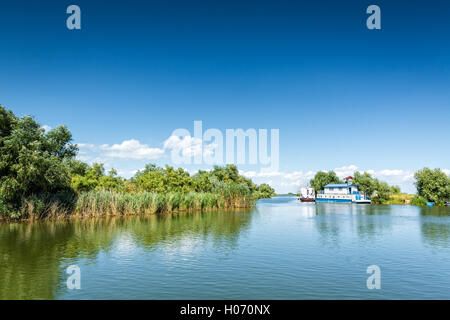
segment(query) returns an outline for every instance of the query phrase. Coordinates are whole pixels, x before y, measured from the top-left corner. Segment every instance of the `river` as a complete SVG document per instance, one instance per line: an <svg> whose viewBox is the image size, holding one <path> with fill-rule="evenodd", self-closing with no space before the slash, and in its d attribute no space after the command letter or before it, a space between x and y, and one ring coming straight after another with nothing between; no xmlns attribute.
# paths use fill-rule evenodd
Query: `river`
<svg viewBox="0 0 450 320"><path fill-rule="evenodd" d="M233 212L207 212L159 216L138 216L17 223L0 223L0 299L450 299L450 208L426 208L406 206L299 203L295 197L280 196L275 198L260 200L253 210ZM368 289L366 283L368 277L367 266L375 265L380 268L381 289ZM66 271L70 265L79 266L81 289L68 289L66 282L69 276Z"/></svg>

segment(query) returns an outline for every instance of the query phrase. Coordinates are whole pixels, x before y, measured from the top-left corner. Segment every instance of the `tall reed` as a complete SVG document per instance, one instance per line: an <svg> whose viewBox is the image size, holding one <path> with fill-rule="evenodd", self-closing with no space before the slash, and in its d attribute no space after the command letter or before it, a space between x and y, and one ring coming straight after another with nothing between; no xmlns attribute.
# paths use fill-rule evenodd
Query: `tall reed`
<svg viewBox="0 0 450 320"><path fill-rule="evenodd" d="M78 195L72 194L30 196L23 200L20 208L9 216L14 219L29 219L36 220L46 218L56 218L70 216L110 216L144 214L157 214L175 212L187 212L218 209L251 208L255 200L245 188L227 185L222 185L217 187L214 193L164 193L141 192L121 193L110 191L91 191L82 193Z"/></svg>
<svg viewBox="0 0 450 320"><path fill-rule="evenodd" d="M250 197L239 197L233 194L199 193L169 193L165 194L144 192L140 193L118 193L107 191L92 191L81 194L76 201L75 214L83 216L116 215L149 214L155 214L168 212L187 211L251 207L254 204Z"/></svg>

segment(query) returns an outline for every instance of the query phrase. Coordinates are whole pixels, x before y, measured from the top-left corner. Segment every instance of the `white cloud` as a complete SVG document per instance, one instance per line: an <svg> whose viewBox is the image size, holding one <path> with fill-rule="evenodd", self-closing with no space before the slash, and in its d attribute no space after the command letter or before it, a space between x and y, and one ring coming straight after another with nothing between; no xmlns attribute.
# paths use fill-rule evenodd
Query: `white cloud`
<svg viewBox="0 0 450 320"><path fill-rule="evenodd" d="M243 175L248 178L253 178L258 174L254 171L246 171L248 172L241 170L239 170L239 172L242 176Z"/></svg>
<svg viewBox="0 0 450 320"><path fill-rule="evenodd" d="M353 165L339 167L334 169L334 171L338 177L343 178L354 174L355 170L356 172L358 168L357 166L352 164Z"/></svg>
<svg viewBox="0 0 450 320"><path fill-rule="evenodd" d="M40 128L44 129L45 133L46 133L52 129L51 127L47 125L44 125Z"/></svg>
<svg viewBox="0 0 450 320"><path fill-rule="evenodd" d="M403 181L413 181L414 179L414 173L407 173L403 175L402 178Z"/></svg>
<svg viewBox="0 0 450 320"><path fill-rule="evenodd" d="M283 173L276 171L262 171L257 174L257 177L260 177L264 178L273 177L282 176L283 174Z"/></svg>
<svg viewBox="0 0 450 320"><path fill-rule="evenodd" d="M164 155L165 151L159 148L153 148L141 143L138 140L132 139L124 141L120 144L108 145L101 145L99 149L105 152L105 156L113 158L130 159L151 160L160 158Z"/></svg>
<svg viewBox="0 0 450 320"><path fill-rule="evenodd" d="M450 170L448 169L444 169L442 170L445 174L450 175Z"/></svg>
<svg viewBox="0 0 450 320"><path fill-rule="evenodd" d="M406 174L406 172L402 170L392 170L386 169L384 170L380 170L382 171L378 172L378 175L385 176L401 176Z"/></svg>
<svg viewBox="0 0 450 320"><path fill-rule="evenodd" d="M302 186L302 182L300 181L294 181L292 182L281 182L280 186L285 187L296 187L296 190L293 191L297 191L298 187Z"/></svg>
<svg viewBox="0 0 450 320"><path fill-rule="evenodd" d="M88 144L82 143L78 144L81 156L80 159L93 159L92 153L97 155L93 156L97 158L103 163L102 159L107 158L130 159L139 160L151 160L160 158L164 156L165 152L163 149L157 148L153 148L134 139L126 140L119 144L115 144L111 145L105 144L99 146L92 144Z"/></svg>
<svg viewBox="0 0 450 320"><path fill-rule="evenodd" d="M180 152L182 156L187 157L197 156L202 154L202 148L203 150L203 156L211 156L218 144L213 143L209 144L203 143L202 139L197 138L190 136L178 137L180 136L170 136L163 144L164 149L170 150L174 150Z"/></svg>
<svg viewBox="0 0 450 320"><path fill-rule="evenodd" d="M295 172L285 174L284 176L286 179L293 180L298 180L300 179L304 176L302 171L293 171Z"/></svg>
<svg viewBox="0 0 450 320"><path fill-rule="evenodd" d="M315 172L313 171L309 171L305 173L302 171L282 172L278 171L262 171L258 172L254 171L247 171L239 170L240 174L252 179L256 183L260 184L265 182L275 188L277 192L285 192L298 191L299 186L307 185L310 179L314 176Z"/></svg>
<svg viewBox="0 0 450 320"><path fill-rule="evenodd" d="M103 144L99 145L87 143L78 143L79 150L78 159L84 161L92 163L95 162L105 163L110 160L141 160L145 161L159 159L164 157L168 151L174 150L181 153L185 157L190 157L199 155L203 151L203 156L211 156L217 146L215 143L206 144L200 139L189 136L181 137L175 136L171 136L164 141L162 148L156 147L152 147L143 143L136 139L125 140L117 144ZM128 176L130 171L128 170Z"/></svg>

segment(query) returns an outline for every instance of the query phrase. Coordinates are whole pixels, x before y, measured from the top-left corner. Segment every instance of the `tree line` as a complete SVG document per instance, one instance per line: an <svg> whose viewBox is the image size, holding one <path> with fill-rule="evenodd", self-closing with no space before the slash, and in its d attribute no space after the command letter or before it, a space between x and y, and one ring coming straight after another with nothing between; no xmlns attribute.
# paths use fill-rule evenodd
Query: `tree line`
<svg viewBox="0 0 450 320"><path fill-rule="evenodd" d="M87 199L86 194L92 194L90 201L101 195L102 199L112 199L108 193L135 195L145 193L153 194L139 198L152 199L151 206L159 207L157 201L171 201L176 204L177 199L186 200L185 206L202 207L205 200L211 207L230 207L237 206L238 198L246 199L242 203L249 204L256 199L274 196L274 189L266 184L258 185L240 174L236 166L230 165L223 167L216 166L210 171L200 171L192 176L182 168L176 169L170 166L162 168L150 163L129 180L119 177L116 170L105 171L103 164L95 163L91 166L76 159L78 148L72 141L72 135L66 126L60 126L46 132L31 116L18 117L10 110L0 105L0 215L4 217L25 218L35 211L41 212L56 207L67 213L75 209L80 198ZM129 196L124 198L127 204L132 200ZM165 194L171 197L154 196L154 194ZM195 197L191 194L203 194ZM191 199L194 203L190 206Z"/></svg>
<svg viewBox="0 0 450 320"><path fill-rule="evenodd" d="M450 200L450 176L441 170L435 169L424 168L414 173L415 185L417 189L417 193L411 200L411 204L418 205L425 205L429 202L433 202L437 205L443 205ZM380 204L389 202L393 196L401 194L400 186L390 186L388 183L375 178L370 174L366 173L354 172L352 183L356 185L358 189L368 195L372 198L372 202ZM338 184L343 182L333 170L328 172L317 172L314 178L310 180L311 187L317 191L322 191L327 184Z"/></svg>

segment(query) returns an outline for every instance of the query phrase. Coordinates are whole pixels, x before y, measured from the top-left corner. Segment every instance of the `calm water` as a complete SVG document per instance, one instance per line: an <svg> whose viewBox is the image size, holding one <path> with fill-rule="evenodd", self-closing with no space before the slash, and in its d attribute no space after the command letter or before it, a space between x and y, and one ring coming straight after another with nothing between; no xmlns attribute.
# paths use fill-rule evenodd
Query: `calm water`
<svg viewBox="0 0 450 320"><path fill-rule="evenodd" d="M260 201L252 212L186 214L160 217L134 217L58 222L0 224L0 298L65 299L314 299L369 299L376 298L399 299L450 299L450 208L423 208L408 206L378 206L335 204L301 204L293 197L279 197ZM381 268L381 290L368 290L366 286L366 268L373 263ZM68 290L66 286L66 267L76 264L81 268L81 290Z"/></svg>

